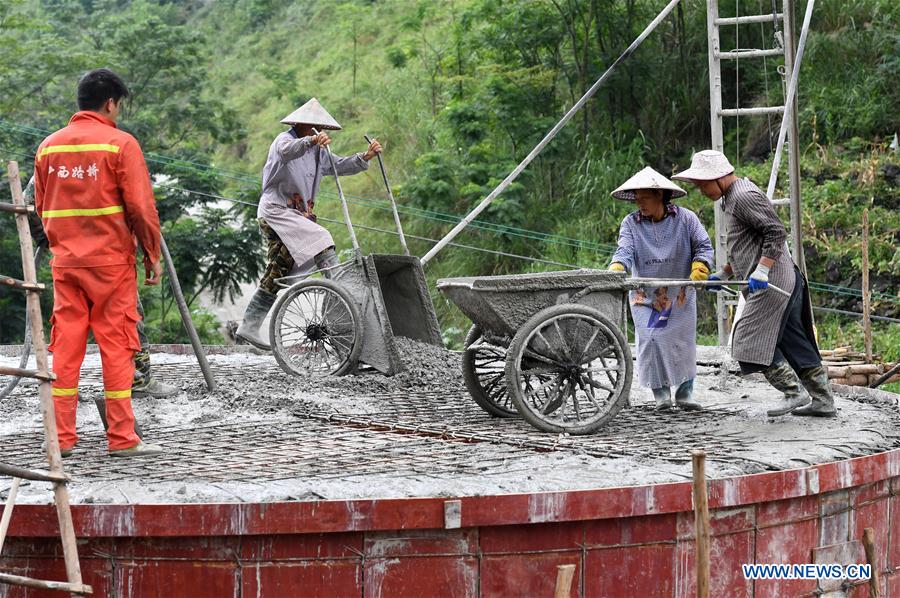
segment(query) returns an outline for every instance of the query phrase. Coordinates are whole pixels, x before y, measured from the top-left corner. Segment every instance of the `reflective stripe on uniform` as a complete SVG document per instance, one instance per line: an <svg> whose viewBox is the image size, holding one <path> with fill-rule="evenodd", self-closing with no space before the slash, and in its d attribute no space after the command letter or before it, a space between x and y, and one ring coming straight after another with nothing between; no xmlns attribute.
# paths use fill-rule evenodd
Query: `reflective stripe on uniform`
<svg viewBox="0 0 900 598"><path fill-rule="evenodd" d="M52 218L82 216L101 216L124 212L124 206L119 205L100 208L66 209L58 210L45 210L41 215L42 218Z"/></svg>
<svg viewBox="0 0 900 598"><path fill-rule="evenodd" d="M132 393L131 388L126 390L110 391L106 390L104 394L106 398L111 399L119 399L130 398Z"/></svg>
<svg viewBox="0 0 900 598"><path fill-rule="evenodd" d="M78 144L76 145L59 145L44 147L40 152L38 156L38 161L43 156L54 153L74 153L94 151L104 151L114 153L119 153L121 147L110 144Z"/></svg>
<svg viewBox="0 0 900 598"><path fill-rule="evenodd" d="M52 387L52 396L72 396L77 395L78 388L64 388Z"/></svg>

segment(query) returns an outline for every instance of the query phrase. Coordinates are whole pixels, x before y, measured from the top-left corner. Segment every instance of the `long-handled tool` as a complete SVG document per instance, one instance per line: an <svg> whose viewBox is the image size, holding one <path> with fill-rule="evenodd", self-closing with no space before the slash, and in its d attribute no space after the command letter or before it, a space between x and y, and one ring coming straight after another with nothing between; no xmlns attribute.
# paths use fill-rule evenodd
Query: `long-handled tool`
<svg viewBox="0 0 900 598"><path fill-rule="evenodd" d="M390 200L393 214L399 237L400 242L405 255L410 255L410 254L403 231L395 200L389 183L386 175L386 171L381 154L381 153L376 154L387 193ZM366 134L363 136L370 145L373 140Z"/></svg>
<svg viewBox="0 0 900 598"><path fill-rule="evenodd" d="M636 288L646 286L654 287L667 286L684 286L701 287L720 286L724 288L728 286L749 286L749 280L709 280L701 281L670 279L638 278L630 278L626 280L626 285L630 288ZM787 291L777 286L770 283L767 288L787 297L792 296Z"/></svg>
<svg viewBox="0 0 900 598"><path fill-rule="evenodd" d="M357 258L359 257L360 249L350 217L347 201L343 192L333 155L329 146L325 146L326 150L334 177L341 203L344 219L347 226L351 242ZM313 131L317 136L320 132L313 127Z"/></svg>
<svg viewBox="0 0 900 598"><path fill-rule="evenodd" d="M184 298L174 265L173 261L164 238L160 236L161 251L168 273L170 286L176 301L182 320L183 325L188 334L193 349L204 377L207 386L210 393L216 389L216 385L200 339L192 320L189 308Z"/></svg>

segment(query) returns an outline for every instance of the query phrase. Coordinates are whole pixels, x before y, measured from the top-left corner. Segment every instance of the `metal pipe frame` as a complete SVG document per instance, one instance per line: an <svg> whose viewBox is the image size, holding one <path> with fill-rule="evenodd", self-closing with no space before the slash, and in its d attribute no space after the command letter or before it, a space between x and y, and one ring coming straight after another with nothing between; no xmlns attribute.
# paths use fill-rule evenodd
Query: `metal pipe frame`
<svg viewBox="0 0 900 598"><path fill-rule="evenodd" d="M773 22L777 20L783 20L784 16L783 13L777 13L777 15L767 14L763 15L743 16L727 18L717 18L715 22L717 26L730 25L748 24L757 23L764 23Z"/></svg>
<svg viewBox="0 0 900 598"><path fill-rule="evenodd" d="M732 117L741 116L749 116L773 114L783 114L785 109L784 106L771 106L769 107L753 107L745 108L723 109L719 110L719 115Z"/></svg>
<svg viewBox="0 0 900 598"><path fill-rule="evenodd" d="M430 250L426 254L421 260L423 266L454 239L473 220L485 209L491 204L494 199L514 181L530 162L534 160L558 133L574 116L609 78L616 68L634 52L637 48L677 5L681 0L671 0L659 14L570 109L562 118L500 184L485 198Z"/></svg>
<svg viewBox="0 0 900 598"><path fill-rule="evenodd" d="M204 349L192 320L189 308L184 298L171 255L164 238L160 234L161 251L168 272L170 287L174 295L185 328L204 377L208 389L211 393L217 388Z"/></svg>

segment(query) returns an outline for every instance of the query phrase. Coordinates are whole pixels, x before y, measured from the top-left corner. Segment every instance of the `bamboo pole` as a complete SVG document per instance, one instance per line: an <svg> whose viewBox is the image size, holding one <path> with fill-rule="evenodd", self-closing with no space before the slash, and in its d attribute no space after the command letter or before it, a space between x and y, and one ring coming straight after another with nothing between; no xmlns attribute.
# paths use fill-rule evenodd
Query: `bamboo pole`
<svg viewBox="0 0 900 598"><path fill-rule="evenodd" d="M62 483L54 483L53 488L68 582L77 587L82 587L82 579L74 529L66 484ZM60 452L55 414L50 382L42 381L39 386L40 406L43 422L47 458L50 474L63 474L62 460ZM27 294L27 308L30 318L32 340L38 371L49 372L48 355L45 341L38 293L30 290ZM34 284L37 280L31 235L26 216L18 213L16 218L23 268L23 277L26 282ZM14 205L24 207L25 205L17 161L10 161L6 169Z"/></svg>
<svg viewBox="0 0 900 598"><path fill-rule="evenodd" d="M693 499L695 518L696 586L696 598L709 598L710 570L710 526L705 468L706 453L701 450L694 450L692 454L693 486Z"/></svg>
<svg viewBox="0 0 900 598"><path fill-rule="evenodd" d="M864 208L862 218L862 278L863 320L865 351L866 361L871 362L873 358L871 311L871 300L869 284L869 227L868 208Z"/></svg>
<svg viewBox="0 0 900 598"><path fill-rule="evenodd" d="M62 591L66 591L71 593L76 596L86 595L92 593L91 587L80 583L46 581L33 579L26 577L2 573L0 573L0 583L3 583L31 588Z"/></svg>
<svg viewBox="0 0 900 598"><path fill-rule="evenodd" d="M36 470L32 470L8 464L0 463L0 475L9 476L15 478L19 478L34 481L57 482L67 482L72 480L67 474L58 472L45 472Z"/></svg>
<svg viewBox="0 0 900 598"><path fill-rule="evenodd" d="M569 564L565 565L559 565L557 568L557 575L554 598L569 598L571 595L571 587L576 567L574 564Z"/></svg>
<svg viewBox="0 0 900 598"><path fill-rule="evenodd" d="M15 205L14 204L0 203L0 212L3 212L17 214L27 214L34 213L34 207L29 205L24 207Z"/></svg>
<svg viewBox="0 0 900 598"><path fill-rule="evenodd" d="M51 381L55 379L55 375L50 372L43 372L21 368L6 366L0 366L0 374L19 377L35 378L35 379Z"/></svg>
<svg viewBox="0 0 900 598"><path fill-rule="evenodd" d="M880 574L874 536L874 532L873 528L865 528L862 540L865 551L867 561L871 568L871 575L869 581L869 598L880 598Z"/></svg>
<svg viewBox="0 0 900 598"><path fill-rule="evenodd" d="M876 388L885 382L892 381L895 376L900 376L900 361L889 370L889 371L879 378L874 382L870 384L869 388Z"/></svg>
<svg viewBox="0 0 900 598"><path fill-rule="evenodd" d="M2 516L0 519L0 556L2 556L2 551L14 507L17 493L22 479L15 477L12 482Z"/></svg>
<svg viewBox="0 0 900 598"><path fill-rule="evenodd" d="M19 290L28 291L42 291L46 290L46 286L41 283L28 283L8 276L0 275L0 284L12 287Z"/></svg>

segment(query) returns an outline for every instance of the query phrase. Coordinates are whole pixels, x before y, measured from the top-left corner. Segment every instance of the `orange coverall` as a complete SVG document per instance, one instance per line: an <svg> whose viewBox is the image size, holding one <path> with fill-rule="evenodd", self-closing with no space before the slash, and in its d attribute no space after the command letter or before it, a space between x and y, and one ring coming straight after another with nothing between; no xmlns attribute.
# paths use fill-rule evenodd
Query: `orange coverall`
<svg viewBox="0 0 900 598"><path fill-rule="evenodd" d="M137 278L135 269L136 237L142 247L145 265L158 261L160 254L160 226L148 171L139 144L131 135L117 129L114 122L93 111L76 112L66 127L48 136L39 146L35 159L35 206L49 241L54 287L54 302L49 350L53 353L53 394L60 448L69 449L77 443L76 414L79 375L86 349L88 330L92 331L101 353L106 405L109 450L129 448L138 444L131 402L131 390L134 372L133 356L140 347L135 325L139 318L136 310Z"/></svg>

